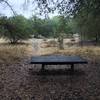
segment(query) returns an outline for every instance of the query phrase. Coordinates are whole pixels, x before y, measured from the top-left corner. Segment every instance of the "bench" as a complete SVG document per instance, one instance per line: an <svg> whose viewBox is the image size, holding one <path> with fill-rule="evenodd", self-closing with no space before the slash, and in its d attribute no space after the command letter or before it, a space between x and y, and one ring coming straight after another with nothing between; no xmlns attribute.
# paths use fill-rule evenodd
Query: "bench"
<svg viewBox="0 0 100 100"><path fill-rule="evenodd" d="M57 55L50 55L48 56L33 56L31 59L31 64L42 64L41 70L44 71L45 69L45 65L67 65L65 64L71 65L71 71L74 71L74 64L87 64L88 62L84 59L79 56L71 56Z"/></svg>

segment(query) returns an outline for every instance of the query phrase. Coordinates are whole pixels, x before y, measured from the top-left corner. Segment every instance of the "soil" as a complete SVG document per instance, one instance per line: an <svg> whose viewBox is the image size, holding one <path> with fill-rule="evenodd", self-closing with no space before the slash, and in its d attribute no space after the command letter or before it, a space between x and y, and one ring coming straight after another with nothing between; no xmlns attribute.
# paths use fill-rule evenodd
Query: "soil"
<svg viewBox="0 0 100 100"><path fill-rule="evenodd" d="M88 65L75 65L75 71L72 75L68 69L70 66L57 65L53 66L49 65L46 67L46 69L45 73L40 72L41 66L42 65L31 65L30 62L30 57L28 58L26 58L19 62L19 63L11 65L6 65L4 64L0 65L0 100L100 100L100 62L95 62L91 60L88 61Z"/></svg>

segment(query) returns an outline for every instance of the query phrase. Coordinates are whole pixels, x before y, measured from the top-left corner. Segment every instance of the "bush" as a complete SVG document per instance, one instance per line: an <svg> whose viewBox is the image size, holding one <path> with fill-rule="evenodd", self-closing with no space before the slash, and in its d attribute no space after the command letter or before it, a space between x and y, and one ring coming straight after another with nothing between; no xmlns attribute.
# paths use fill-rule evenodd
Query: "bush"
<svg viewBox="0 0 100 100"><path fill-rule="evenodd" d="M0 21L1 22L0 25L3 27L1 28L5 30L2 30L2 36L7 39L10 40L11 44L12 42L13 44L23 40L29 39L30 38L32 34L31 30L31 26L28 20L24 17L20 15L16 16L8 18L6 17L2 17Z"/></svg>

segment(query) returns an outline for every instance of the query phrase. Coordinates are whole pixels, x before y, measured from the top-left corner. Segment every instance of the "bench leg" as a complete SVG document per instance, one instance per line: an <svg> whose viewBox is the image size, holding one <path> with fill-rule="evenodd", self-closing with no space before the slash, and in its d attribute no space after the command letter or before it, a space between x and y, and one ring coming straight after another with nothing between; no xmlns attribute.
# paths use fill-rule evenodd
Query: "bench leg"
<svg viewBox="0 0 100 100"><path fill-rule="evenodd" d="M45 69L45 65L43 63L42 66L41 70L44 71Z"/></svg>
<svg viewBox="0 0 100 100"><path fill-rule="evenodd" d="M74 72L74 64L71 64L71 71Z"/></svg>

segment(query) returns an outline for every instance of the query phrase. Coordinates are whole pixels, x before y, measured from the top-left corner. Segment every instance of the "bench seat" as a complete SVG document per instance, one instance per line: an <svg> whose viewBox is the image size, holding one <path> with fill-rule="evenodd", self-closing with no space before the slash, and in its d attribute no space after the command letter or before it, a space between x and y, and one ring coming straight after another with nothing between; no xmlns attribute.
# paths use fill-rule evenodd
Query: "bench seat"
<svg viewBox="0 0 100 100"><path fill-rule="evenodd" d="M64 65L68 64L71 65L71 70L74 71L74 64L87 64L88 62L86 60L79 56L72 56L58 55L50 55L48 56L33 56L31 59L31 64L42 64L42 69L40 70L44 70L45 65Z"/></svg>

